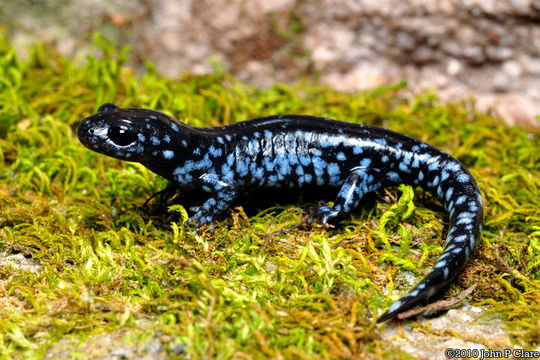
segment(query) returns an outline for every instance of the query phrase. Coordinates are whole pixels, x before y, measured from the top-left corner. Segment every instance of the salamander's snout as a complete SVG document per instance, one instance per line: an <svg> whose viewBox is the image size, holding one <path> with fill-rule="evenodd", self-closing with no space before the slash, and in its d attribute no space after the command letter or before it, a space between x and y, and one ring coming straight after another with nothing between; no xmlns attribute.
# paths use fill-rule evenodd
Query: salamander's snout
<svg viewBox="0 0 540 360"><path fill-rule="evenodd" d="M83 120L80 125L78 129L78 137L82 144L92 149L96 149L107 140L108 136L108 127L101 123L94 121L91 117Z"/></svg>
<svg viewBox="0 0 540 360"><path fill-rule="evenodd" d="M83 145L95 150L101 146L105 145L108 140L114 140L110 138L114 131L112 131L115 126L115 121L114 110L120 109L117 106L111 103L105 103L98 108L98 113L83 119L78 129L78 135L79 139ZM133 127L129 124L129 131Z"/></svg>
<svg viewBox="0 0 540 360"><path fill-rule="evenodd" d="M78 129L78 137L81 142L82 143L86 146L88 146L89 137L90 138L94 136L94 130L90 125L88 121L84 120L83 120L79 126Z"/></svg>

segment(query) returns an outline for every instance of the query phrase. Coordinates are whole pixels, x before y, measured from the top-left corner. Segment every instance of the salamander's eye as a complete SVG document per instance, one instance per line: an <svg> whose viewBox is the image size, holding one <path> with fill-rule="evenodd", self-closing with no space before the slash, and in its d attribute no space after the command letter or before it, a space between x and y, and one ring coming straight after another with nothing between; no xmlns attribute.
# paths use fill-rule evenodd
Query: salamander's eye
<svg viewBox="0 0 540 360"><path fill-rule="evenodd" d="M136 141L137 139L137 134L129 126L125 125L120 125L110 128L108 135L110 140L119 146L126 146Z"/></svg>

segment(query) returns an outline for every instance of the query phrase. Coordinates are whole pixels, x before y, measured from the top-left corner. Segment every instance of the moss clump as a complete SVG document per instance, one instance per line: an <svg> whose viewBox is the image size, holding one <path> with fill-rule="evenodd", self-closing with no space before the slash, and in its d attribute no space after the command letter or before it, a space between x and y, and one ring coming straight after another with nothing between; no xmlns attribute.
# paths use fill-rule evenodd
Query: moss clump
<svg viewBox="0 0 540 360"><path fill-rule="evenodd" d="M438 201L407 185L378 192L361 208L331 229L315 226L280 232L300 222L307 205L304 201L265 205L247 213L242 206L233 208L217 223L215 233L192 234L183 230L187 204L182 200L167 211L157 201L142 209L145 199L168 184L138 164L117 161L85 149L73 134L79 122L105 102L162 110L194 126L213 126L276 113L303 113L387 127L420 139L449 152L470 168L483 192L486 206L486 220L481 244L469 266L450 289L450 295L475 282L480 284L473 301L483 303L506 320L516 342L525 348L539 343L540 283L540 151L537 130L510 128L490 116L476 112L472 101L443 105L431 92L406 101L400 93L405 84L360 94L345 94L314 85L276 86L262 91L246 86L219 70L212 76L187 75L175 81L157 76L150 63L142 76L123 65L126 54L101 40L101 59L91 57L78 65L37 45L23 62L4 39L0 40L0 351L5 357L80 356L86 342L99 346L102 335L127 333L123 338L126 344L159 343L169 355L197 358L317 358L400 357L405 355L382 340L375 324L376 315L391 302L390 290L408 291L411 271L418 278L428 272L442 248L448 220Z"/></svg>

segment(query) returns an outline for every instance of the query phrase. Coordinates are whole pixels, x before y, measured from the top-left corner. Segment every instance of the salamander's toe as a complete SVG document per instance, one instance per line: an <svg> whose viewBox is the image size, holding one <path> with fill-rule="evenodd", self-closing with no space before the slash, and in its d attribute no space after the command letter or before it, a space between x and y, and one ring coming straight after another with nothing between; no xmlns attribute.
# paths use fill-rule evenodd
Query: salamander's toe
<svg viewBox="0 0 540 360"><path fill-rule="evenodd" d="M308 209L311 213L308 219L307 223L311 223L315 219L321 219L322 225L327 225L330 220L338 216L339 216L340 212L334 206L330 206L323 202L319 202L319 206L311 207Z"/></svg>

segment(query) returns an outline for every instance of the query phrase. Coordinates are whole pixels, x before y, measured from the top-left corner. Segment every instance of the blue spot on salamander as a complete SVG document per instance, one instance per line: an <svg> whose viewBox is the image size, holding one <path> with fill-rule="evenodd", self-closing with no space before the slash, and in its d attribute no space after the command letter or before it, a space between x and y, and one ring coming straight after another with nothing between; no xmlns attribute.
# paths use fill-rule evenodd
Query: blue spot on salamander
<svg viewBox="0 0 540 360"><path fill-rule="evenodd" d="M163 157L166 159L172 159L174 156L174 152L170 150L164 150L163 153Z"/></svg>

